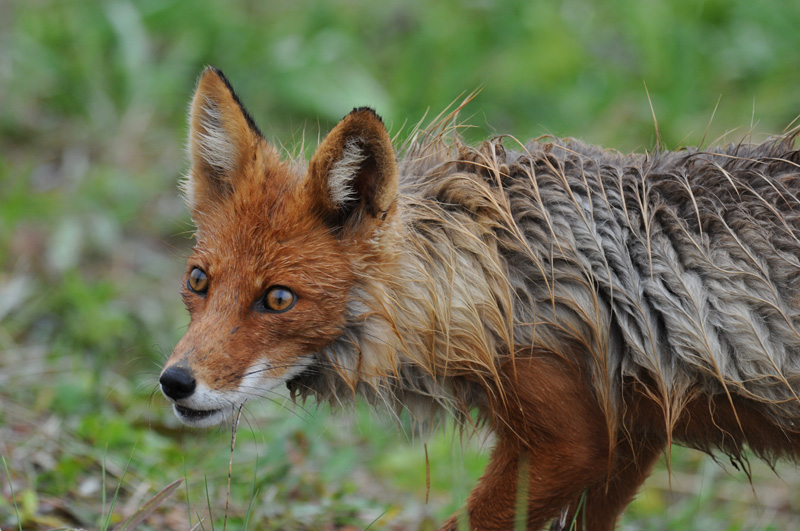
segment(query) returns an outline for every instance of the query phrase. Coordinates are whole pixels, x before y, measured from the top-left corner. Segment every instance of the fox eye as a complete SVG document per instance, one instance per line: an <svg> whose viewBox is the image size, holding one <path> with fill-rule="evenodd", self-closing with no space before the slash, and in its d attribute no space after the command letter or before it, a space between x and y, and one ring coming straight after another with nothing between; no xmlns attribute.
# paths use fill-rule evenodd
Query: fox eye
<svg viewBox="0 0 800 531"><path fill-rule="evenodd" d="M206 273L198 267L194 267L191 271L188 278L187 283L188 288L193 292L204 297L208 289L208 279Z"/></svg>
<svg viewBox="0 0 800 531"><path fill-rule="evenodd" d="M292 308L298 298L293 291L288 288L281 286L274 286L269 288L261 300L259 305L263 311L274 313L282 313Z"/></svg>

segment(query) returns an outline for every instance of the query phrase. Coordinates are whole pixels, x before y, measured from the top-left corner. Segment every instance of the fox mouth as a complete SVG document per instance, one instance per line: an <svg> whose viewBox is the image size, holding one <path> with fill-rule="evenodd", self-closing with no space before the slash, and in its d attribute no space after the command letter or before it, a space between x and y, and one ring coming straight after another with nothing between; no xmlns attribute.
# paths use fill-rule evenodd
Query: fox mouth
<svg viewBox="0 0 800 531"><path fill-rule="evenodd" d="M173 408L176 415L185 424L197 426L204 426L216 424L225 416L222 409L210 409L204 410L194 409L176 404L173 404Z"/></svg>

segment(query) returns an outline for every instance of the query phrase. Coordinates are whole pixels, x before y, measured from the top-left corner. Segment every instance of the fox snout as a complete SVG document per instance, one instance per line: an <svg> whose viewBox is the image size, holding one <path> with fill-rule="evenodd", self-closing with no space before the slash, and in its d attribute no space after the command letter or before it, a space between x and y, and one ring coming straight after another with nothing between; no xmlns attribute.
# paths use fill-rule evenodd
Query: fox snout
<svg viewBox="0 0 800 531"><path fill-rule="evenodd" d="M190 397L195 391L197 384L192 372L189 368L177 365L174 365L167 368L162 374L159 380L162 392L167 398L177 401Z"/></svg>
<svg viewBox="0 0 800 531"><path fill-rule="evenodd" d="M196 378L194 373L190 367L181 363L168 366L162 373L159 379L160 388L164 396L168 398L172 404L174 413L182 423L197 427L207 427L215 425L226 419L235 409L243 404L246 398L233 394L222 393L210 389Z"/></svg>

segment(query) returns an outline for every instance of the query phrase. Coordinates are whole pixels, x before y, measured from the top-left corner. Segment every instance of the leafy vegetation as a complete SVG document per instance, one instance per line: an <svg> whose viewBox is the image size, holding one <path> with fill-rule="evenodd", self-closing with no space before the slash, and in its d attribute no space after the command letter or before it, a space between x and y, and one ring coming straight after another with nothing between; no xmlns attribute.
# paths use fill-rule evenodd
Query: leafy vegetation
<svg viewBox="0 0 800 531"><path fill-rule="evenodd" d="M655 143L654 111L661 140L669 147L779 132L800 114L800 3L781 0L766 5L748 0L565 2L420 0L267 2L34 0L0 3L0 445L0 525L3 529L112 528L155 508L139 529L240 529L247 519L249 529L430 529L462 504L482 468L491 443L479 436L464 445L451 428L424 441L382 412L359 407L350 415L332 415L324 405L291 406L281 397L248 406L239 429L227 519L225 515L230 432L181 429L156 387L158 370L188 322L176 291L193 230L175 186L184 166L185 111L197 74L209 63L224 69L268 137L294 150L315 147L317 138L353 106L375 106L398 137L475 88L483 90L461 115L469 139L506 132L522 139L546 133L577 137L626 150L651 148ZM673 449L671 477L662 465L624 518L624 529L789 529L800 525L799 478L788 470L778 479L763 465L752 463L756 497L741 470L721 467L693 452ZM149 503L150 499L181 478L184 484ZM426 488L426 450L432 483Z"/></svg>

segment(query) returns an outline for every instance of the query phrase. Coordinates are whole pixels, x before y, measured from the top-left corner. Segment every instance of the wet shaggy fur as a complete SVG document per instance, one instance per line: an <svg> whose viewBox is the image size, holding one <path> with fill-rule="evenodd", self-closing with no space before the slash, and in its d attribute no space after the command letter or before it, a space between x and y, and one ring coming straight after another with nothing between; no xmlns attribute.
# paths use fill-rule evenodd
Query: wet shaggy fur
<svg viewBox="0 0 800 531"><path fill-rule="evenodd" d="M506 529L522 519L531 529L568 527L574 521L592 529L610 529L666 447L674 441L706 451L720 450L738 459L747 446L766 459L800 456L800 158L791 133L757 144L626 155L567 139L541 138L523 145L500 137L470 148L441 121L394 151L380 119L369 109L356 109L326 137L309 165L284 161L261 136L226 82L204 92L202 84L220 73L207 70L194 102L196 149L186 191L198 229L198 254L229 257L210 277L285 266L287 278L323 287L308 296L326 301L306 310L319 330L287 320L263 342L239 343L249 366L259 360L277 372L278 363L301 367L284 378L293 395L343 403L358 395L393 409L406 408L420 421L446 414L467 422L474 409L497 435L497 448L461 519L476 529ZM197 321L213 327L224 313L226 325L235 323L234 310L205 318L212 291L207 301L188 301L194 322L167 365L186 364L220 392L236 386L243 376L226 365L245 361L213 360L213 348ZM320 272L301 272L305 262L244 258L243 252L269 252L296 237L296 230L305 230L319 255L307 258ZM258 288L240 287L227 303L265 288L263 281ZM233 137L208 122L232 123ZM203 112L208 92L221 103ZM459 520L454 516L443 528L455 529ZM519 488L529 500L519 505Z"/></svg>
<svg viewBox="0 0 800 531"><path fill-rule="evenodd" d="M413 398L447 399L449 381L437 381L435 376L482 375L489 381L497 378L495 368L510 352L537 346L557 353L579 349L587 354L609 414L620 408L617 396L623 376L647 382L672 418L692 392L742 396L762 403L774 421L790 430L800 415L798 382L800 359L800 156L792 147L793 137L780 137L759 145L732 145L722 149L626 156L571 140L549 139L529 142L522 151L507 151L499 140L484 143L479 150L435 139L431 144L411 144L400 162L400 249L394 250L405 267L387 284L373 289L369 268L354 293L344 337L321 353L322 361L349 367L357 344L361 351L391 350L413 358L395 362L421 374L411 375L409 387L391 378L372 387ZM315 382L316 374L303 382L325 399L337 396L336 381Z"/></svg>

